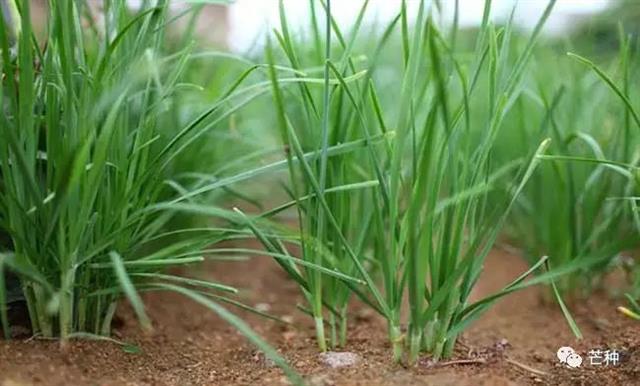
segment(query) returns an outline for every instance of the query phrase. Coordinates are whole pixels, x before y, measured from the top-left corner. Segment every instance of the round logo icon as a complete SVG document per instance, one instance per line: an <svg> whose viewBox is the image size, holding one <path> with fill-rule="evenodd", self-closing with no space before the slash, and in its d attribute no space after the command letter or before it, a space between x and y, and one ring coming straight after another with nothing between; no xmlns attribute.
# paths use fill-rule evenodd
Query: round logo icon
<svg viewBox="0 0 640 386"><path fill-rule="evenodd" d="M557 352L557 356L560 362L566 365L571 368L577 368L581 366L582 360L581 356L577 354L573 348L566 346L559 348Z"/></svg>

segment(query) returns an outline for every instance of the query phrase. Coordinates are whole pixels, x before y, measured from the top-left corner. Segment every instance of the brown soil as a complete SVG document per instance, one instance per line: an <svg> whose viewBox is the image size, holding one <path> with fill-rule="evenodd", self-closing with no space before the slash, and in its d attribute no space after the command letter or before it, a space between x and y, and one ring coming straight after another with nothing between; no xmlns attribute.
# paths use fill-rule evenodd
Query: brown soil
<svg viewBox="0 0 640 386"><path fill-rule="evenodd" d="M242 312L242 316L286 357L294 367L314 385L417 385L448 386L557 385L640 385L640 324L625 318L615 311L616 302L601 294L571 307L586 338L578 342L571 334L558 307L540 303L540 289L535 288L510 295L495 306L466 332L458 345L454 361L432 365L425 357L416 367L407 368L391 363L384 322L365 310L358 311L351 321L348 350L361 356L361 360L357 366L335 370L326 368L319 362L312 327L307 317L294 309L297 303L303 303L297 287L289 281L274 263L266 258L255 258L250 261L237 263L215 263L194 272L197 276L213 278L247 289L241 296L248 305L269 304L272 314L293 319L294 327ZM121 325L116 328L115 337L139 345L143 353L128 354L115 344L75 340L63 351L57 342L33 340L0 341L0 386L37 385L275 385L287 384L281 370L272 366L233 329L207 310L174 294L160 293L146 296L147 310L154 321L155 331L150 335L140 331L129 309L125 305L120 313ZM495 291L526 268L519 258L496 250L487 261L487 268L477 290L477 296ZM591 366L587 357L588 350L597 349L617 349L623 354L619 366ZM556 349L570 345L585 359L581 369L569 369L557 363Z"/></svg>

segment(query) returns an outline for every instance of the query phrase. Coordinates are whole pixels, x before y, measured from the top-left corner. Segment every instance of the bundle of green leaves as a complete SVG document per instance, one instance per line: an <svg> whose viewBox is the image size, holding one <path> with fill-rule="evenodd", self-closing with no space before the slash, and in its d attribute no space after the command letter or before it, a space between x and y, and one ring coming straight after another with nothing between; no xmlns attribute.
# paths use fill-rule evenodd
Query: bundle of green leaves
<svg viewBox="0 0 640 386"><path fill-rule="evenodd" d="M168 1L144 2L140 8L132 11L124 1L105 1L103 13L97 14L83 2L51 0L44 42L35 40L30 15L30 1L18 1L19 19L6 17L4 4L0 11L0 47L2 54L0 104L0 228L9 238L0 251L0 326L8 338L10 330L7 305L18 291L26 301L34 336L67 338L108 335L119 300L126 296L144 328L151 328L139 291L174 291L206 306L231 323L296 379L294 374L279 355L238 318L222 306L221 302L248 308L229 297L238 289L214 282L174 275L166 269L203 261L207 246L237 235L232 226L177 229L172 224L175 213L161 203L187 196L210 179L172 180L174 176L187 171L175 163L188 148L252 100L268 91L269 84L238 89L246 74L231 82L198 112L180 103L183 91L200 89L181 82L195 55L191 44L177 52L166 52L166 30L175 18L168 18ZM19 288L5 280L7 271L19 278ZM14 28L16 20L21 20L22 30Z"/></svg>

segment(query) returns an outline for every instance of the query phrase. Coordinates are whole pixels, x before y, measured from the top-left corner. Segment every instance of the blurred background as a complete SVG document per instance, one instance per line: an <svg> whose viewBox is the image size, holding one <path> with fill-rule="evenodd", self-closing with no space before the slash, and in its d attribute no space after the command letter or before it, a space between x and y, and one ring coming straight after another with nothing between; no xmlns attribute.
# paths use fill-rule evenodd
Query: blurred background
<svg viewBox="0 0 640 386"><path fill-rule="evenodd" d="M229 5L215 4L205 4L193 28L202 43L218 48L226 48L234 52L245 53L260 49L263 45L265 33L278 24L278 0L234 0ZM640 17L640 3L635 0L558 0L544 30L547 35L561 38L584 33L590 33L602 42L615 41L618 20L628 28L632 27L632 22ZM524 29L532 29L547 4L546 0L493 0L492 5L492 20L498 24L506 21L514 9L514 19L518 25ZM402 0L371 0L364 24L384 24L394 17ZM309 14L308 2L304 0L283 0L294 34L303 35L308 26ZM484 2L480 0L460 0L458 4L459 10L459 23L462 28L472 29L481 23ZM355 20L362 1L358 0L334 1L332 5L334 16L343 28L348 28ZM440 4L441 10L440 15L444 23L452 22L456 4L455 0L442 0ZM215 0L171 0L174 12L178 14L194 4L224 2ZM34 18L43 25L46 0L34 0ZM104 0L90 0L97 12L101 7ZM416 9L420 0L410 0L406 3L410 9ZM145 0L128 0L132 7L139 7ZM185 29L189 18L182 18L177 24Z"/></svg>
<svg viewBox="0 0 640 386"><path fill-rule="evenodd" d="M226 41L231 49L242 51L251 48L254 41L263 37L266 30L278 24L278 0L237 0L228 9L228 21L229 29ZM616 0L559 0L555 6L554 11L545 26L547 33L560 34L570 31L572 26L581 21L587 20L611 6L615 6ZM515 6L514 20L525 29L533 28L548 2L544 0L494 0L492 4L492 18L494 22L499 23L506 20ZM385 23L390 21L397 13L402 0L371 0L364 23ZM484 4L482 0L460 0L458 4L459 8L459 23L461 27L473 28L481 23ZM362 2L361 0L332 1L332 11L340 25L347 27L355 21ZM308 2L303 0L285 0L284 3L292 25L299 31L305 27L310 16ZM456 0L442 0L441 2L443 20L450 23L453 19ZM417 10L420 0L410 0L406 3L410 9Z"/></svg>

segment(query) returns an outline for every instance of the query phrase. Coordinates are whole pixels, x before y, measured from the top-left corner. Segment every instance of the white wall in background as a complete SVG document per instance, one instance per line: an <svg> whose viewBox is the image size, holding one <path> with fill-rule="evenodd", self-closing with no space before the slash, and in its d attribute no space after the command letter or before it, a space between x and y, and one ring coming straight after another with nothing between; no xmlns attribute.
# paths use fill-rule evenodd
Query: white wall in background
<svg viewBox="0 0 640 386"><path fill-rule="evenodd" d="M229 46L236 51L248 50L257 37L260 45L264 43L263 33L269 28L277 27L279 22L278 7L278 0L236 0L229 8L230 27ZM547 33L561 33L571 22L572 18L578 15L587 15L604 9L610 0L558 0L545 28ZM532 28L547 5L548 0L494 0L492 7L493 20L503 20L507 18L513 6L517 5L515 19L522 26ZM389 22L399 9L402 0L371 0L367 13L367 21L379 20L385 22ZM353 23L363 0L332 0L332 12L342 27L348 27ZM284 0L290 25L295 32L308 24L309 15L308 0ZM478 25L481 21L484 4L484 0L460 0L460 24L464 26ZM445 16L452 17L455 4L454 0L442 0ZM419 4L419 0L408 0L408 5L414 12Z"/></svg>

